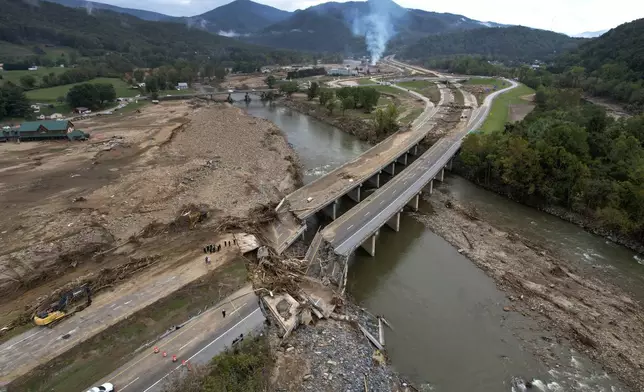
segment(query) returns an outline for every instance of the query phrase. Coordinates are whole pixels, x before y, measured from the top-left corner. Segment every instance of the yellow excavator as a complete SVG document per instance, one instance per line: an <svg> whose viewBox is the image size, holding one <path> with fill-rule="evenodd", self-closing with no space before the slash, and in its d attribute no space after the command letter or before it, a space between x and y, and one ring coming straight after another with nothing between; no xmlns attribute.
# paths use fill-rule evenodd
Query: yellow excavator
<svg viewBox="0 0 644 392"><path fill-rule="evenodd" d="M55 324L64 318L72 315L77 312L82 310L91 305L91 288L86 284L74 290L71 290L63 294L58 302L51 304L34 315L33 320L36 325L52 327ZM78 305L73 310L68 310L68 307L84 296L88 297L86 303Z"/></svg>

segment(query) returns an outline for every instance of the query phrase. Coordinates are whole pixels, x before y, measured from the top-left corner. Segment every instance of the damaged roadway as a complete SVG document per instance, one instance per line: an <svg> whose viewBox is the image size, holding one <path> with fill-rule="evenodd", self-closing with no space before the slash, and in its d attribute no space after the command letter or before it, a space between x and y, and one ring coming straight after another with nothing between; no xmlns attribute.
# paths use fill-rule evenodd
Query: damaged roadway
<svg viewBox="0 0 644 392"><path fill-rule="evenodd" d="M298 184L297 158L279 129L270 122L252 117L227 104L175 101L146 107L139 113L78 121L75 126L90 131L92 138L88 143L59 143L39 142L4 145L0 166L2 205L6 217L0 225L0 237L5 245L0 253L0 324L3 328L0 362L1 382L6 383L113 323L207 273L240 253L233 249L212 255L213 265L204 266L203 246L223 241L226 232L235 231L259 232L259 227L273 219L272 207ZM57 301L62 292L87 282L97 294L91 306L56 325L53 330L27 330L34 312L45 304ZM87 326L76 327L87 319Z"/></svg>
<svg viewBox="0 0 644 392"><path fill-rule="evenodd" d="M259 300L249 284L231 295L224 301L192 319L186 324L137 355L133 355L131 360L106 377L94 384L99 385L106 382L119 386L119 391L127 390L145 392L160 392L169 379L187 371L189 367L207 364L214 356L262 329L265 319L259 305ZM176 354L176 363L171 359ZM154 347L158 348L160 352L156 353ZM222 310L227 312L223 318ZM164 351L168 356L163 356ZM187 363L183 364L184 359Z"/></svg>

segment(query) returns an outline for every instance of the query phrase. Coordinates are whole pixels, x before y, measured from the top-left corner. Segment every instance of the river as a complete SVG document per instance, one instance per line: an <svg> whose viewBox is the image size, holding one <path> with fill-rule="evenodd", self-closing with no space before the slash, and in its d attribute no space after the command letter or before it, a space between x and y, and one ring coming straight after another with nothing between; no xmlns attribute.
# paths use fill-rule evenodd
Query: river
<svg viewBox="0 0 644 392"><path fill-rule="evenodd" d="M547 369L538 358L528 350L524 342L544 335L536 322L517 313L503 312L503 306L507 301L505 294L496 287L494 281L448 243L410 216L402 216L400 233L384 230L378 240L376 258L359 252L354 256L349 274L349 293L359 303L373 313L385 315L395 328L386 334L388 353L396 370L414 382L438 391L470 391L485 392L514 391L510 383L514 377L537 380L536 388L546 391L625 391L602 370L579 354L564 346L557 347L566 362L556 369ZM521 232L524 236L548 243L573 263L583 267L596 269L628 288L637 299L644 298L644 266L639 263L634 253L547 214L518 204L479 188L459 177L449 177L445 184L456 198L474 204L484 219L504 230ZM335 128L287 108L253 102L243 106L252 115L270 120L280 127L299 156L305 171L305 183L310 181L358 155L370 146Z"/></svg>

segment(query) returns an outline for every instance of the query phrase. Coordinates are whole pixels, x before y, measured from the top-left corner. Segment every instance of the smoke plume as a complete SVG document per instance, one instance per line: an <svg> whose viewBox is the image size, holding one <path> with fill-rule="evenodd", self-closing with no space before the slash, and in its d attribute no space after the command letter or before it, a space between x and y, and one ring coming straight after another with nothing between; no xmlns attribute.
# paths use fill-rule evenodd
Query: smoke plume
<svg viewBox="0 0 644 392"><path fill-rule="evenodd" d="M396 10L397 5L391 1L385 0L369 0L368 3L370 13L365 16L357 16L353 18L352 25L352 31L354 35L364 37L371 59L371 64L375 65L382 57L386 48L386 44L395 33L392 21L392 15Z"/></svg>

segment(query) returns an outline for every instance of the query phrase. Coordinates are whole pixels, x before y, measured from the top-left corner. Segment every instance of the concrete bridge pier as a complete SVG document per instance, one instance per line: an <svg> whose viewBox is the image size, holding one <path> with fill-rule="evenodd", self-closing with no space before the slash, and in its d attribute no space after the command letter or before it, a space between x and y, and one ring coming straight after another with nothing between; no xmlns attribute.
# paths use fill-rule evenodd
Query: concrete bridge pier
<svg viewBox="0 0 644 392"><path fill-rule="evenodd" d="M375 187L375 188L379 188L380 186L380 173L382 172L378 172L367 180L366 183Z"/></svg>
<svg viewBox="0 0 644 392"><path fill-rule="evenodd" d="M323 212L333 220L337 219L338 200L334 200L334 201L325 207L323 208Z"/></svg>
<svg viewBox="0 0 644 392"><path fill-rule="evenodd" d="M414 145L408 152L408 154L415 156L419 155L418 154L418 145Z"/></svg>
<svg viewBox="0 0 644 392"><path fill-rule="evenodd" d="M421 194L420 192L419 194L415 195L407 204L407 206L411 208L414 211L418 211L419 201Z"/></svg>
<svg viewBox="0 0 644 392"><path fill-rule="evenodd" d="M400 231L400 222L401 212L398 212L390 219L386 222L387 226L388 226L396 232Z"/></svg>
<svg viewBox="0 0 644 392"><path fill-rule="evenodd" d="M351 190L347 193L347 196L352 200L358 203L361 201L361 191L362 183L355 188Z"/></svg>
<svg viewBox="0 0 644 392"><path fill-rule="evenodd" d="M393 177L395 174L395 165L396 165L395 161L383 168L383 171L389 174Z"/></svg>
<svg viewBox="0 0 644 392"><path fill-rule="evenodd" d="M404 153L404 154L397 158L396 161L397 162L404 165L407 165L408 160L407 157L407 153Z"/></svg>
<svg viewBox="0 0 644 392"><path fill-rule="evenodd" d="M444 180L444 176L445 168L442 168L440 172L440 175L437 177L440 182L443 182Z"/></svg>
<svg viewBox="0 0 644 392"><path fill-rule="evenodd" d="M373 235L371 236L365 241L360 245L371 257L375 256L376 246L376 239L379 233L379 231Z"/></svg>
<svg viewBox="0 0 644 392"><path fill-rule="evenodd" d="M447 166L446 166L449 171L452 171L453 167L453 159L454 158L450 159Z"/></svg>

